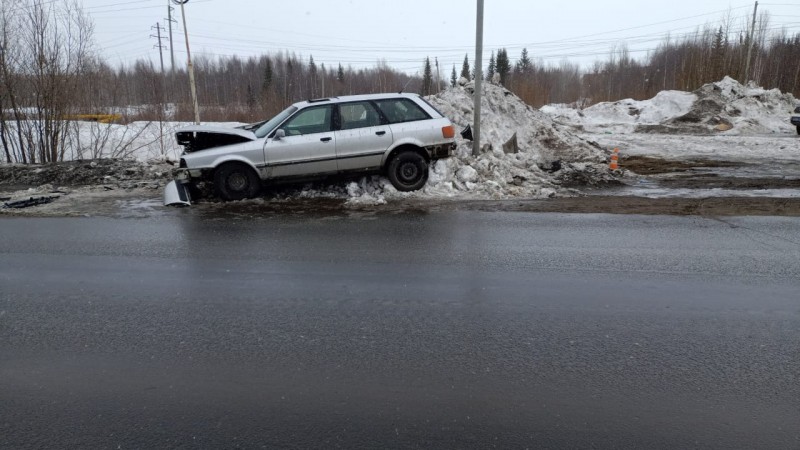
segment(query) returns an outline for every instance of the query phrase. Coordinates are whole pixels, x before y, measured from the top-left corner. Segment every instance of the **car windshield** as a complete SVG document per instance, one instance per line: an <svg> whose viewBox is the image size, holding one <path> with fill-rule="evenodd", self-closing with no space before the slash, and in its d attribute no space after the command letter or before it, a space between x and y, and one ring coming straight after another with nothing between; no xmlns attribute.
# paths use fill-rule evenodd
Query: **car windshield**
<svg viewBox="0 0 800 450"><path fill-rule="evenodd" d="M256 130L255 134L258 138L262 138L266 136L272 132L276 127L297 110L297 107L291 106L286 109L265 123Z"/></svg>

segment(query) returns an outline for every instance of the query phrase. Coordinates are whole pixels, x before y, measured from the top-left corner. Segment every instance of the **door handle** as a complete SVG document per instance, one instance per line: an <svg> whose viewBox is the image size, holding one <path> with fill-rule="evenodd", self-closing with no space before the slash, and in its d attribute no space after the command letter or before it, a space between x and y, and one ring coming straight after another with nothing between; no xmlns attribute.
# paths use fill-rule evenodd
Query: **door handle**
<svg viewBox="0 0 800 450"><path fill-rule="evenodd" d="M330 137L325 137L320 139L321 142L328 142L332 140L332 138Z"/></svg>
<svg viewBox="0 0 800 450"><path fill-rule="evenodd" d="M376 135L381 136L385 135L386 133L386 131L379 131L375 133Z"/></svg>

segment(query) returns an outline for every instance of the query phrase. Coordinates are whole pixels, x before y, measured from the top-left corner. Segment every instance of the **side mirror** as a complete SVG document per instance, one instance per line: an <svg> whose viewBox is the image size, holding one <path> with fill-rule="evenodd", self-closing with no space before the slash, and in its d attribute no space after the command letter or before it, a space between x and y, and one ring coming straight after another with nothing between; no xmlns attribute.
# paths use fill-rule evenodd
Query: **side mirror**
<svg viewBox="0 0 800 450"><path fill-rule="evenodd" d="M284 138L285 138L286 134L284 129L278 129L275 134L274 139L275 140L280 140Z"/></svg>

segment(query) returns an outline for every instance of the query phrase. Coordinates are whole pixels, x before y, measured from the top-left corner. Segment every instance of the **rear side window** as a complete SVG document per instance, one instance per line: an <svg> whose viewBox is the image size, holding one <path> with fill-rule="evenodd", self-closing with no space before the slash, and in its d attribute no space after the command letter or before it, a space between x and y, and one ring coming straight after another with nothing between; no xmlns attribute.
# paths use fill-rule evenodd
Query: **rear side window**
<svg viewBox="0 0 800 450"><path fill-rule="evenodd" d="M374 106L368 102L359 102L355 103L342 104L339 106L341 125L341 129L346 130L358 128L372 127L381 125L381 120L379 115Z"/></svg>
<svg viewBox="0 0 800 450"><path fill-rule="evenodd" d="M425 120L431 118L424 110L411 100L404 98L377 100L378 106L391 124L398 123Z"/></svg>

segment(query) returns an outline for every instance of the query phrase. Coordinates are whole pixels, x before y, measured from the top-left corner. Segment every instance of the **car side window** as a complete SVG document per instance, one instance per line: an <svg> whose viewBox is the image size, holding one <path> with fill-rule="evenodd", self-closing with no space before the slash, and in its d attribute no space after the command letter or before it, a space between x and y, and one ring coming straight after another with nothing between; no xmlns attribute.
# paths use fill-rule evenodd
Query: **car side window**
<svg viewBox="0 0 800 450"><path fill-rule="evenodd" d="M426 112L414 102L406 98L401 98L397 99L391 99L379 100L376 102L383 113L391 123L398 123L425 120L430 118Z"/></svg>
<svg viewBox="0 0 800 450"><path fill-rule="evenodd" d="M381 120L377 111L371 103L367 102L340 104L339 109L341 124L341 130L345 130L377 126L381 125Z"/></svg>
<svg viewBox="0 0 800 450"><path fill-rule="evenodd" d="M299 112L282 126L287 136L293 136L310 134L328 132L332 131L332 106L328 105L326 106L314 107L305 109Z"/></svg>

